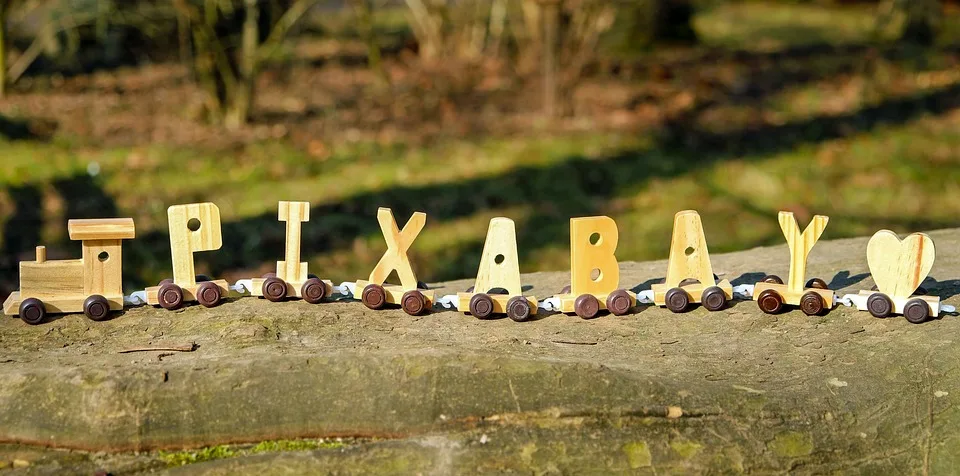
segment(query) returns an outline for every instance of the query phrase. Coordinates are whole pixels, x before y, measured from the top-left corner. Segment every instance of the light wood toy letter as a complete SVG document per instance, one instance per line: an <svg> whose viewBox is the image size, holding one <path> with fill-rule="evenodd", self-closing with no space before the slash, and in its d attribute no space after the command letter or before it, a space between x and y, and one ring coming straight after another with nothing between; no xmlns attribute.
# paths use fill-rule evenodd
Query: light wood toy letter
<svg viewBox="0 0 960 476"><path fill-rule="evenodd" d="M601 295L611 293L619 287L619 268L615 253L618 243L618 229L615 221L607 216L591 217L574 218L570 220L571 232L571 295L576 296L583 294ZM595 280L590 277L594 270L598 270L599 274Z"/></svg>
<svg viewBox="0 0 960 476"><path fill-rule="evenodd" d="M175 283L182 287L191 287L196 285L193 252L217 250L222 246L221 224L219 210L214 203L200 203L198 204L175 205L168 208L168 219L173 269L173 278ZM191 219L197 221L191 224ZM196 227L192 231L191 226ZM195 226L198 221L199 226Z"/></svg>
<svg viewBox="0 0 960 476"><path fill-rule="evenodd" d="M308 263L300 262L301 252L301 237L302 223L309 221L310 202L299 202L279 201L278 220L286 223L285 261L277 261L277 276L288 283L302 283L308 279Z"/></svg>
<svg viewBox="0 0 960 476"><path fill-rule="evenodd" d="M422 212L415 212L400 231L391 210L387 208L379 208L377 216L380 227L387 243L388 247L381 259L368 277L370 282L382 285L392 271L396 270L401 282L402 288L406 290L417 290L417 279L407 256L408 250L425 225L426 214Z"/></svg>
<svg viewBox="0 0 960 476"><path fill-rule="evenodd" d="M810 223L801 235L798 224L792 212L780 211L778 217L780 225L789 247L791 255L789 276L787 286L790 293L798 294L802 293L804 284L807 256L822 234L829 220L827 216L818 215L814 216Z"/></svg>
<svg viewBox="0 0 960 476"><path fill-rule="evenodd" d="M667 273L665 284L667 288L679 287L682 281L689 278L698 279L703 286L710 286L714 284L714 275L700 216L696 211L691 210L679 211L675 216Z"/></svg>
<svg viewBox="0 0 960 476"><path fill-rule="evenodd" d="M493 288L504 288L510 296L521 296L521 284L518 254L514 221L508 218L498 217L490 221L474 289L478 293L486 293Z"/></svg>

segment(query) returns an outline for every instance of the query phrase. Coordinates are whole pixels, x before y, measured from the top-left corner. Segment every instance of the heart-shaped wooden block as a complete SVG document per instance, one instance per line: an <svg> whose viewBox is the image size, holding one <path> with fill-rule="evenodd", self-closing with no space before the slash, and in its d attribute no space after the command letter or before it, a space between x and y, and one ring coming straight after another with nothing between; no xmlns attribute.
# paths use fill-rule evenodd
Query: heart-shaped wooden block
<svg viewBox="0 0 960 476"><path fill-rule="evenodd" d="M892 297L905 298L911 296L930 272L935 258L934 243L928 235L914 232L901 241L896 234L888 230L880 230L870 240L867 247L867 259L869 268L879 291Z"/></svg>

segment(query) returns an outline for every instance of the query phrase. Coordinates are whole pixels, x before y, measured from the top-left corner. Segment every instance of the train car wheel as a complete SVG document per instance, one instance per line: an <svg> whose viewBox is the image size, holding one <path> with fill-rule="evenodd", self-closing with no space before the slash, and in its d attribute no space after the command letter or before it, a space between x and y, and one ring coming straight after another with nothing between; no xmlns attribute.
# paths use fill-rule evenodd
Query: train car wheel
<svg viewBox="0 0 960 476"><path fill-rule="evenodd" d="M523 322L529 319L531 315L531 307L527 299L522 296L514 296L508 300L506 308L507 314L509 318L517 322Z"/></svg>
<svg viewBox="0 0 960 476"><path fill-rule="evenodd" d="M631 298L627 291L623 289L618 289L609 294L606 300L606 308L613 314L619 316L626 315L630 310L632 302Z"/></svg>
<svg viewBox="0 0 960 476"><path fill-rule="evenodd" d="M303 300L311 304L316 304L320 303L327 293L327 288L325 283L316 277L313 277L304 282L301 288L301 295Z"/></svg>
<svg viewBox="0 0 960 476"><path fill-rule="evenodd" d="M577 297L574 303L574 309L576 314L583 319L591 319L596 317L599 312L599 301L593 294L584 294Z"/></svg>
<svg viewBox="0 0 960 476"><path fill-rule="evenodd" d="M183 302L183 291L179 286L173 283L162 283L158 292L158 300L160 304L164 309L173 310L179 308Z"/></svg>
<svg viewBox="0 0 960 476"><path fill-rule="evenodd" d="M378 310L383 308L386 303L386 293L383 287L377 284L369 284L363 288L361 295L361 300L366 307L373 310Z"/></svg>
<svg viewBox="0 0 960 476"><path fill-rule="evenodd" d="M783 308L784 303L782 297L775 291L771 289L767 289L760 293L760 294L757 298L758 307L765 313L770 314L778 314Z"/></svg>
<svg viewBox="0 0 960 476"><path fill-rule="evenodd" d="M92 295L87 297L83 304L83 312L88 318L94 321L103 321L109 318L110 307L106 298L101 295Z"/></svg>
<svg viewBox="0 0 960 476"><path fill-rule="evenodd" d="M401 299L401 306L404 311L411 316L415 316L423 313L426 308L426 300L424 295L418 290L412 290L404 293Z"/></svg>
<svg viewBox="0 0 960 476"><path fill-rule="evenodd" d="M805 286L807 288L828 289L827 283L823 280L819 278L813 278L808 280Z"/></svg>
<svg viewBox="0 0 960 476"><path fill-rule="evenodd" d="M672 288L665 293L665 304L668 309L675 313L681 313L687 310L690 300L688 293L684 290L680 288Z"/></svg>
<svg viewBox="0 0 960 476"><path fill-rule="evenodd" d="M893 311L893 304L890 299L890 298L883 294L878 292L869 296L866 302L867 308L871 315L878 318L884 318L890 316Z"/></svg>
<svg viewBox="0 0 960 476"><path fill-rule="evenodd" d="M904 317L911 323L917 324L925 322L929 317L929 308L927 303L921 299L911 299L904 305L903 312Z"/></svg>
<svg viewBox="0 0 960 476"><path fill-rule="evenodd" d="M287 287L285 282L276 276L272 276L266 278L263 282L261 292L266 299L272 302L278 302L284 299L287 293Z"/></svg>
<svg viewBox="0 0 960 476"><path fill-rule="evenodd" d="M42 323L46 315L45 307L40 299L32 298L27 298L22 301L19 307L19 315L22 321L32 325L36 325Z"/></svg>
<svg viewBox="0 0 960 476"><path fill-rule="evenodd" d="M810 316L819 315L824 310L825 306L823 298L815 292L809 291L802 295L800 301L800 308L806 315Z"/></svg>
<svg viewBox="0 0 960 476"><path fill-rule="evenodd" d="M711 286L704 290L701 297L701 302L704 308L712 312L721 310L726 306L727 302L726 296L723 290L719 287L715 286Z"/></svg>
<svg viewBox="0 0 960 476"><path fill-rule="evenodd" d="M196 297L199 303L205 307L210 308L216 306L220 303L222 298L221 289L214 282L206 281L199 284L196 294Z"/></svg>
<svg viewBox="0 0 960 476"><path fill-rule="evenodd" d="M779 276L775 275L768 275L763 278L761 282L775 284L784 284L782 279Z"/></svg>
<svg viewBox="0 0 960 476"><path fill-rule="evenodd" d="M469 312L475 317L479 319L485 319L492 315L494 311L494 304L492 298L488 295L484 293L477 293L472 296L469 302Z"/></svg>

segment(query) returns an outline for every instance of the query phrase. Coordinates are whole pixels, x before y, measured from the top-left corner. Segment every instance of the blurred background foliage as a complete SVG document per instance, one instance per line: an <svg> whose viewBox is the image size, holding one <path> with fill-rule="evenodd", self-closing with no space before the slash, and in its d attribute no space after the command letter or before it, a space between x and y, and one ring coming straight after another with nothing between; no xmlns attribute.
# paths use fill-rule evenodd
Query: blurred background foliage
<svg viewBox="0 0 960 476"><path fill-rule="evenodd" d="M133 216L139 237L125 246L125 280L130 291L168 276L170 264L165 208L171 204L213 200L222 208L224 249L196 255L199 270L232 280L270 272L283 253L283 225L276 220L277 200L308 200L314 205L302 247L313 272L338 281L365 277L385 248L374 216L378 206L392 207L401 223L416 209L428 212L428 225L411 250L421 278L430 282L474 275L489 218L502 215L516 219L523 271L562 270L568 266L568 218L603 213L619 221L621 260L665 259L676 210L699 209L714 253L782 242L775 211L791 209L804 221L816 213L832 216L826 238L865 235L885 227L901 232L958 226L960 211L960 1L919 0L0 0L0 297L17 288L17 261L32 258L34 245L48 244L50 258L79 257L79 245L66 239L67 218Z"/></svg>

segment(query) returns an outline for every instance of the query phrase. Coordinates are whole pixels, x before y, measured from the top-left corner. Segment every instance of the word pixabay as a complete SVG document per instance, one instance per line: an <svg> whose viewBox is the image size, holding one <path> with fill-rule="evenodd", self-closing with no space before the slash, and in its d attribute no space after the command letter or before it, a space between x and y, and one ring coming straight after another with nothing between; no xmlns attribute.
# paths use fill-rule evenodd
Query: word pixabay
<svg viewBox="0 0 960 476"><path fill-rule="evenodd" d="M779 222L790 250L790 270L786 284L778 276L767 276L757 284L734 286L727 280L720 280L713 272L701 219L695 210L676 213L665 282L638 293L622 288L616 252L619 236L616 221L603 215L570 219L571 285L542 301L522 293L515 225L508 217L491 219L475 283L462 293L439 297L417 278L407 253L426 224L426 213L415 212L401 229L390 208L380 208L376 216L388 248L366 279L337 285L308 272L308 264L301 261L301 229L310 219L310 203L280 201L277 219L286 225L285 253L274 273L232 284L195 274L194 253L221 249L222 241L219 209L214 203L178 204L167 209L173 278L125 297L121 288L121 240L135 239L134 222L131 218L68 220L69 238L82 241L82 259L47 261L44 246L37 246L35 261L20 262L20 291L12 293L2 306L5 315L17 315L28 324L42 324L47 314L81 312L94 321L107 320L111 311L146 304L173 310L195 301L206 307L218 306L229 293L265 298L274 303L296 298L314 304L353 297L374 311L396 305L412 316L434 309L456 309L483 319L501 313L518 322L531 320L541 310L575 314L589 320L605 312L619 316L627 315L639 304L663 305L674 312L684 312L699 304L709 311L721 311L735 298L756 300L761 311L773 314L795 305L806 315L821 315L838 304L857 307L879 318L901 313L910 323L921 323L943 312L956 311L919 287L933 266L935 254L933 241L926 234L914 233L901 240L892 232L882 229L871 238L866 251L868 264L878 289L838 297L821 278L805 280L807 257L828 224L828 217L816 215L802 233L792 213L779 212ZM401 284L386 285L388 276L395 271Z"/></svg>

